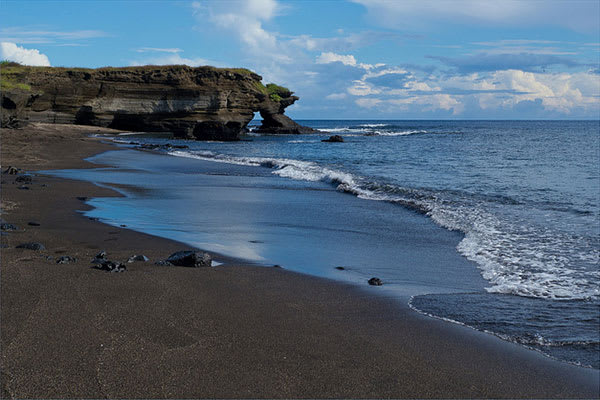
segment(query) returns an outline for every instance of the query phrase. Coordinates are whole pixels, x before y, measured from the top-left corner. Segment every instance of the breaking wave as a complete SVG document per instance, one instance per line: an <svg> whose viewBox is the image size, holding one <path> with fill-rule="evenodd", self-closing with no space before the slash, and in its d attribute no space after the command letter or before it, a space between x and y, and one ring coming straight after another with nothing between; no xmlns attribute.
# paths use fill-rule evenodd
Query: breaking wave
<svg viewBox="0 0 600 400"><path fill-rule="evenodd" d="M600 240L596 237L580 237L558 232L547 228L535 227L523 221L502 218L493 212L495 204L519 205L518 201L504 197L487 197L452 191L438 191L419 188L408 188L372 181L364 177L338 170L324 167L314 162L280 158L254 157L237 157L206 151L168 151L170 155L232 164L270 168L275 175L296 180L325 182L334 185L337 190L356 195L360 198L377 201L387 201L404 206L429 216L438 224L447 229L461 231L465 236L456 248L460 253L477 264L483 277L491 284L485 289L491 293L510 294L527 297L561 300L584 300L600 298L600 272L595 267L600 259Z"/></svg>

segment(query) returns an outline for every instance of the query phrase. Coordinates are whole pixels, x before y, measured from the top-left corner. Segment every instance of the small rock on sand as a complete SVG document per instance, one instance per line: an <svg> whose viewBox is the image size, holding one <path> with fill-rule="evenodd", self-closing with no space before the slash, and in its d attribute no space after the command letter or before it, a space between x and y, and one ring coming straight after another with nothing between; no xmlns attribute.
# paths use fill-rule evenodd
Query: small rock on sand
<svg viewBox="0 0 600 400"><path fill-rule="evenodd" d="M192 251L180 251L170 255L166 261L176 266L195 267L212 267L212 257L208 253Z"/></svg>
<svg viewBox="0 0 600 400"><path fill-rule="evenodd" d="M16 248L19 248L31 250L45 250L45 246L43 244L36 242L30 242L26 243L23 243L16 246Z"/></svg>
<svg viewBox="0 0 600 400"><path fill-rule="evenodd" d="M74 257L68 256L62 256L55 262L58 264L66 264L71 262L75 262L78 260Z"/></svg>
<svg viewBox="0 0 600 400"><path fill-rule="evenodd" d="M144 255L134 255L129 258L127 262L130 263L137 261L145 262L149 261L148 257L147 257Z"/></svg>
<svg viewBox="0 0 600 400"><path fill-rule="evenodd" d="M104 251L99 252L91 261L91 263L96 264L100 264L107 260L106 259L106 251L102 250Z"/></svg>
<svg viewBox="0 0 600 400"><path fill-rule="evenodd" d="M5 231L9 231L18 230L17 226L13 225L15 224L5 223L1 223L0 226L0 230Z"/></svg>
<svg viewBox="0 0 600 400"><path fill-rule="evenodd" d="M18 168L13 166L9 166L3 173L5 174L14 175L18 174L22 172L22 170Z"/></svg>
<svg viewBox="0 0 600 400"><path fill-rule="evenodd" d="M368 280L368 284L371 285L375 286L379 286L383 285L383 283L380 278L374 277L372 277L372 278Z"/></svg>

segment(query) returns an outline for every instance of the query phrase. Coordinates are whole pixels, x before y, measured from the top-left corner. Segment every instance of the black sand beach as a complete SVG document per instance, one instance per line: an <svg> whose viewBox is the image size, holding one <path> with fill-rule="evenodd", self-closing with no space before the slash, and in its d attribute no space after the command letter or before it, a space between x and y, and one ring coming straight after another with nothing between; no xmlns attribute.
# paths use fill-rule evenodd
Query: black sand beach
<svg viewBox="0 0 600 400"><path fill-rule="evenodd" d="M2 220L20 228L2 236L1 294L2 350L2 397L11 398L301 398L382 398L598 398L598 371L567 365L484 334L419 315L396 302L344 284L273 268L227 264L209 269L154 266L153 262L189 246L93 221L76 212L87 207L78 197L115 196L115 192L86 183L35 175L28 189L19 189L14 175L2 175ZM61 125L34 125L20 130L2 130L2 168L12 165L27 171L91 167L83 158L115 147L85 136L101 129ZM135 254L147 255L152 262L128 264L128 271L114 275L90 268L89 260L102 249L113 259L123 261ZM14 248L24 242L42 242L47 250L37 251ZM66 255L78 258L76 262L56 265L56 258ZM39 226L27 225L34 220Z"/></svg>

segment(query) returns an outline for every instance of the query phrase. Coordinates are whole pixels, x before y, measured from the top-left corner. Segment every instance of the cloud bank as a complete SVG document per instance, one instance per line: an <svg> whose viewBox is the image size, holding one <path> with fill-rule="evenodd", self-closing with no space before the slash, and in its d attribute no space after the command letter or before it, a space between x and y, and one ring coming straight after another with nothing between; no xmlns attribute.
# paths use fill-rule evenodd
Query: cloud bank
<svg viewBox="0 0 600 400"><path fill-rule="evenodd" d="M33 66L50 66L50 62L47 56L41 53L36 49L28 49L9 42L0 42L0 57L4 60L17 62L21 64Z"/></svg>

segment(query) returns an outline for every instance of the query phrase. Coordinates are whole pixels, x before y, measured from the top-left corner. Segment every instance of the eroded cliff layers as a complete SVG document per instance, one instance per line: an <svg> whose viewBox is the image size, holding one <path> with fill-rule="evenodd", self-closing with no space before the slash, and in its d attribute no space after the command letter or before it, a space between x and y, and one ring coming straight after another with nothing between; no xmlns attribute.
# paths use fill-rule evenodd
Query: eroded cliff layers
<svg viewBox="0 0 600 400"><path fill-rule="evenodd" d="M202 140L236 140L247 131L247 125L258 111L263 118L263 124L257 131L265 133L304 133L313 131L296 123L284 114L285 109L299 98L287 89L273 84L263 85L261 76L245 69L177 66L154 66L88 69L76 68L28 67L12 63L3 63L0 67L2 82L2 126L7 127L33 122L62 123L90 125L133 131L158 132L171 132L178 137Z"/></svg>

